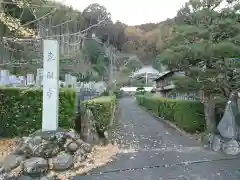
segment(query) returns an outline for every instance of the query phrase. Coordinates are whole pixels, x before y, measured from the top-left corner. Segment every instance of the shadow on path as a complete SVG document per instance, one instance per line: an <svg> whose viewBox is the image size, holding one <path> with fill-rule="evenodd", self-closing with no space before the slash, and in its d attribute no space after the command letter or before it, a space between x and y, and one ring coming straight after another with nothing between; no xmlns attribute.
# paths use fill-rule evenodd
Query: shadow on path
<svg viewBox="0 0 240 180"><path fill-rule="evenodd" d="M151 180L157 179L168 180L175 179L184 180L188 179L195 180L229 180L240 179L240 172L237 167L240 167L240 163L239 159L227 157L221 154L215 153L201 148L198 141L191 137L181 135L180 133L170 128L136 105L134 98L124 98L120 100L121 116L119 123L118 130L114 133L114 137L121 146L122 152L116 157L114 161L103 167L97 168L90 172L91 175L75 177L76 180L108 179L117 180Z"/></svg>

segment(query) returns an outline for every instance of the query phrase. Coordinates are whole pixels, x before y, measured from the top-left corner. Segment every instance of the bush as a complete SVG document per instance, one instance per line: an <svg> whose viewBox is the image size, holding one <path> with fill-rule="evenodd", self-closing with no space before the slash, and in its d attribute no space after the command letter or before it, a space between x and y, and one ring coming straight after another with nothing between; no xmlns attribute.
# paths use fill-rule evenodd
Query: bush
<svg viewBox="0 0 240 180"><path fill-rule="evenodd" d="M104 91L99 95L102 96L109 96L110 92L109 94L109 91L106 90Z"/></svg>
<svg viewBox="0 0 240 180"><path fill-rule="evenodd" d="M0 121L1 125L0 126L0 137L11 137L21 135L27 135L41 128L42 124L42 89L38 88L39 89L13 88L0 88L0 115L1 113ZM75 117L75 102L76 94L74 91L67 89L61 89L59 95L59 126L65 128L69 128L73 127L73 120Z"/></svg>
<svg viewBox="0 0 240 180"><path fill-rule="evenodd" d="M101 93L100 96L109 96L113 95L117 98L121 98L123 95L123 91L119 89L115 88L117 89L113 89L112 91L107 90Z"/></svg>
<svg viewBox="0 0 240 180"><path fill-rule="evenodd" d="M124 91L123 91L119 89L115 89L114 88L113 93L116 97L117 98L121 98L123 95Z"/></svg>
<svg viewBox="0 0 240 180"><path fill-rule="evenodd" d="M82 107L83 107L82 111L85 111L86 108L88 108L92 111L94 119L94 125L96 128L100 136L103 136L104 132L110 130L114 119L116 104L116 97L114 96L102 96L100 97L85 101L82 102Z"/></svg>
<svg viewBox="0 0 240 180"><path fill-rule="evenodd" d="M136 90L135 96L136 95L144 95L146 92L144 87L138 87Z"/></svg>
<svg viewBox="0 0 240 180"><path fill-rule="evenodd" d="M160 98L151 96L139 95L141 96L137 96L137 100L138 104L145 107L150 111L156 115L170 121L174 122L177 126L181 128L187 132L192 133L199 132L203 132L205 129L204 111L202 103L195 101L176 100L174 99Z"/></svg>

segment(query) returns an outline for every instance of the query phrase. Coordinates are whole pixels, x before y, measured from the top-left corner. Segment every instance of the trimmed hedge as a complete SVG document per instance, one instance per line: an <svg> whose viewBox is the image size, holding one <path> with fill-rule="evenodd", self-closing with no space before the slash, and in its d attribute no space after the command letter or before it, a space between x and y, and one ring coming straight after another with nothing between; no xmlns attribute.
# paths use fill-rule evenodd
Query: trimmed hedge
<svg viewBox="0 0 240 180"><path fill-rule="evenodd" d="M39 89L15 88L8 88L0 87L0 115L1 113L0 120L0 137L10 137L22 135L27 135L37 130L41 129L42 117L42 89L38 88ZM75 105L76 101L76 95L75 91L68 89L60 89L59 98L60 99L59 104L59 126L63 128L72 128L74 124L75 113L76 111Z"/></svg>
<svg viewBox="0 0 240 180"><path fill-rule="evenodd" d="M158 97L139 95L141 96L137 96L137 101L139 105L143 106L153 113L155 115L170 121L174 123L179 127L189 133L202 132L205 130L205 126L204 113L203 104L197 101L175 100L176 99L158 98Z"/></svg>
<svg viewBox="0 0 240 180"><path fill-rule="evenodd" d="M119 89L115 89L114 88L113 93L116 97L118 99L122 97L123 97L123 93L125 92Z"/></svg>
<svg viewBox="0 0 240 180"><path fill-rule="evenodd" d="M103 92L102 92L100 96L109 96L113 95L118 99L122 97L124 92L124 91L121 90L117 88L116 88L111 91L113 92L111 92L107 90Z"/></svg>
<svg viewBox="0 0 240 180"><path fill-rule="evenodd" d="M100 136L102 135L103 137L104 132L110 130L113 123L115 113L116 103L116 97L114 96L103 96L89 100L83 101L81 107L83 107L82 111L83 111L87 108L88 108L92 111L94 119L94 124Z"/></svg>

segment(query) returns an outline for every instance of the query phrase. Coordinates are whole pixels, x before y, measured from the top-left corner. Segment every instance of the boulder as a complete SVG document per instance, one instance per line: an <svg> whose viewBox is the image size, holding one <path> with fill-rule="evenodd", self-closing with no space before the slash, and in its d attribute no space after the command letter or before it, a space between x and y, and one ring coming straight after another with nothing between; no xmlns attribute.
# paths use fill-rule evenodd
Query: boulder
<svg viewBox="0 0 240 180"><path fill-rule="evenodd" d="M56 138L56 142L61 146L63 146L66 140L66 137L64 132L56 132L55 136Z"/></svg>
<svg viewBox="0 0 240 180"><path fill-rule="evenodd" d="M230 139L237 139L238 137L239 125L236 123L238 122L236 118L237 114L239 113L238 104L238 100L239 98L236 93L232 93L227 104L225 109L224 114L220 122L219 123L217 128L220 133L222 137Z"/></svg>
<svg viewBox="0 0 240 180"><path fill-rule="evenodd" d="M56 156L60 151L61 150L58 144L54 142L49 141L45 141L44 139L44 141L33 149L33 155L37 157L50 158Z"/></svg>
<svg viewBox="0 0 240 180"><path fill-rule="evenodd" d="M17 179L19 180L34 180L32 177L28 176L22 176Z"/></svg>
<svg viewBox="0 0 240 180"><path fill-rule="evenodd" d="M77 150L74 154L74 161L75 163L80 162L80 163L86 160L87 156L86 152L81 148Z"/></svg>
<svg viewBox="0 0 240 180"><path fill-rule="evenodd" d="M44 176L39 179L39 180L56 180L54 178L50 178L50 177ZM56 179L57 180L57 179Z"/></svg>
<svg viewBox="0 0 240 180"><path fill-rule="evenodd" d="M76 130L71 129L70 131L65 134L65 135L67 138L71 138L71 139L75 140L80 138L80 134L79 136L78 132L74 131Z"/></svg>
<svg viewBox="0 0 240 180"><path fill-rule="evenodd" d="M1 173L0 176L0 180L6 180L8 178L8 174L6 173Z"/></svg>
<svg viewBox="0 0 240 180"><path fill-rule="evenodd" d="M76 142L72 142L67 145L67 150L72 153L76 152L79 147L79 146Z"/></svg>
<svg viewBox="0 0 240 180"><path fill-rule="evenodd" d="M53 158L52 159L52 169L55 170L66 170L68 169L73 165L74 161L73 156L69 154L59 154L59 155Z"/></svg>
<svg viewBox="0 0 240 180"><path fill-rule="evenodd" d="M26 157L22 156L13 154L12 155L8 155L4 160L2 164L2 168L3 168L5 172L8 172L17 167L18 167L25 158Z"/></svg>
<svg viewBox="0 0 240 180"><path fill-rule="evenodd" d="M32 157L33 153L32 149L30 149L32 148L27 145L29 144L26 144L20 143L13 153L14 154L24 156L27 158Z"/></svg>
<svg viewBox="0 0 240 180"><path fill-rule="evenodd" d="M25 160L23 164L23 170L24 174L31 176L36 176L40 177L43 174L47 172L48 168L48 164L47 160L43 159L45 158L37 157L32 157L32 158Z"/></svg>
<svg viewBox="0 0 240 180"><path fill-rule="evenodd" d="M61 171L65 171L75 167L76 162L82 162L86 160L88 153L90 153L92 149L91 145L83 141L80 137L77 132L73 130L69 131L52 131L46 132L38 131L28 137L24 137L19 140L19 144L14 153L6 157L6 158L0 167L0 179L7 180L7 178L11 178L11 180L17 176L21 176L16 178L24 179L49 180L59 179L46 176L49 170Z"/></svg>
<svg viewBox="0 0 240 180"><path fill-rule="evenodd" d="M212 146L212 145L214 138L214 134L210 133L206 134L205 134L201 137L201 141L205 149L206 148L211 148Z"/></svg>
<svg viewBox="0 0 240 180"><path fill-rule="evenodd" d="M92 149L91 145L87 143L83 143L80 147L81 148L87 153L89 153L93 150Z"/></svg>
<svg viewBox="0 0 240 180"><path fill-rule="evenodd" d="M236 155L240 153L240 148L239 143L235 140L230 140L230 141L223 143L222 149L224 153L226 153L228 155Z"/></svg>
<svg viewBox="0 0 240 180"><path fill-rule="evenodd" d="M221 149L223 140L222 139L219 135L216 135L213 139L212 146L212 150L216 152L216 151L220 151Z"/></svg>

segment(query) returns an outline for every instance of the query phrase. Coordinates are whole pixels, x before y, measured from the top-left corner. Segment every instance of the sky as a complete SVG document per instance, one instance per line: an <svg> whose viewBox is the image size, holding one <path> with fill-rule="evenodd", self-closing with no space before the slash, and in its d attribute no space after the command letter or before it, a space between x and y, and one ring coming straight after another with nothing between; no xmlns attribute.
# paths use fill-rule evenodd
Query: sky
<svg viewBox="0 0 240 180"><path fill-rule="evenodd" d="M177 11L189 0L133 0L56 0L63 2L68 5L72 5L74 9L75 8L81 11L87 7L89 5L93 3L97 3L106 7L108 11L109 12L110 12L112 16L112 20L114 21L118 20L128 25L137 25L151 22L156 23L166 20L168 18L172 18L176 15Z"/></svg>

